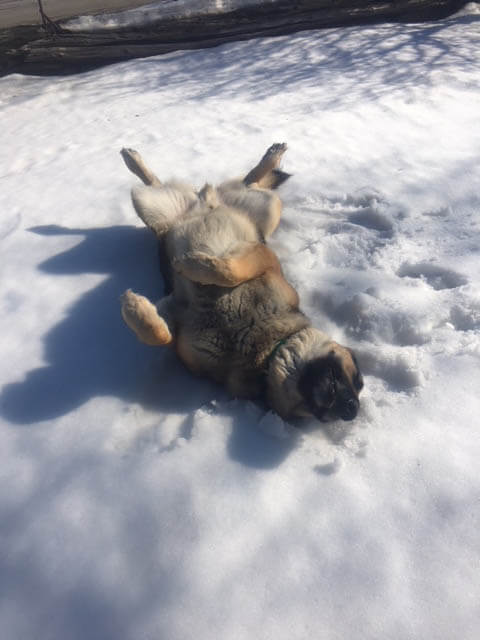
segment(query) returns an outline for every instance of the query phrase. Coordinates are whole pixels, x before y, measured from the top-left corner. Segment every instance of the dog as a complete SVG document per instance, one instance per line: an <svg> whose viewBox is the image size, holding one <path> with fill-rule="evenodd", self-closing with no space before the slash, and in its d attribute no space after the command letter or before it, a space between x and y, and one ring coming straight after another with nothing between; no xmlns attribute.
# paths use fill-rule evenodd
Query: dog
<svg viewBox="0 0 480 640"><path fill-rule="evenodd" d="M314 327L300 309L298 294L285 278L276 254L265 243L279 224L283 204L275 190L290 176L278 167L287 146L283 143L272 145L259 162L243 179L233 179L214 187L207 183L198 192L190 184L174 181L162 183L146 165L138 152L123 148L121 153L126 166L144 183L132 189L132 203L139 217L155 234L159 242L162 272L168 294L155 304L128 289L121 298L121 309L124 320L142 342L151 345L171 345L191 372L224 384L233 396L254 399L263 397L271 408L284 419L312 416L320 420L334 419L353 420L359 409L359 394L363 386L363 380L353 351L330 339L325 333Z"/></svg>

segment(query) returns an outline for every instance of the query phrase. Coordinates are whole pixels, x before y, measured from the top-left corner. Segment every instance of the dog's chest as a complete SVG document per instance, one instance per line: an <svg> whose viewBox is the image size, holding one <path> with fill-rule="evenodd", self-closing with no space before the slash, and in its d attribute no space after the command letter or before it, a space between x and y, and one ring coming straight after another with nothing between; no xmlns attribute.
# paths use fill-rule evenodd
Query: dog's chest
<svg viewBox="0 0 480 640"><path fill-rule="evenodd" d="M287 332L292 321L292 314L286 303L280 298L265 283L257 281L244 283L233 289L202 288L203 294L189 314L189 322L194 324L198 339L204 349L210 350L215 357L235 364L254 368L258 367L269 353L273 344Z"/></svg>

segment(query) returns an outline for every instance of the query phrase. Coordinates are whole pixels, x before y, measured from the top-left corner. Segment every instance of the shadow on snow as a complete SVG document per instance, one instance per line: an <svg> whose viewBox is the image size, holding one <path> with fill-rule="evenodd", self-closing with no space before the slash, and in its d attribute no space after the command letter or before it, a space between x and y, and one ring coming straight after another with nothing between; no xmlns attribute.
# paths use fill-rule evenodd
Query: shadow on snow
<svg viewBox="0 0 480 640"><path fill-rule="evenodd" d="M258 101L287 94L296 95L298 91L325 85L329 87L317 108L345 108L359 100L377 99L381 95L404 94L405 90L431 86L436 82L435 75L454 65L460 67L475 64L477 52L472 42L462 37L461 27L479 21L479 15L465 15L429 23L413 24L391 24L323 29L276 38L261 38L254 41L231 43L210 49L174 53L118 64L114 75L109 67L95 71L93 90L90 73L80 74L67 80L93 96L104 88L114 96L121 97L141 93L164 91L163 103L169 95L173 106L180 100L206 100L220 96L252 101ZM454 36L449 33L447 42L443 36L450 28L459 30L455 46L450 46Z"/></svg>
<svg viewBox="0 0 480 640"><path fill-rule="evenodd" d="M192 429L189 425L190 414L216 398L227 400L227 394L223 389L207 380L192 377L171 349L149 347L138 342L125 325L120 314L119 296L128 286L154 299L162 296L161 278L158 271L156 241L147 229L125 226L90 229L70 229L53 225L31 228L34 233L46 236L59 235L82 235L85 239L77 245L44 261L37 268L52 275L95 273L108 274L108 278L79 298L69 310L67 317L48 331L44 338L45 357L49 365L29 371L24 381L12 383L4 387L1 397L1 411L8 420L18 424L30 424L59 417L72 411L94 397L112 396L164 413L173 412L186 415L182 435L188 438ZM294 445L294 439L280 440L268 437L255 427L241 409L230 411L227 406L226 413L234 425L228 448L231 456L250 466L268 468L280 462Z"/></svg>

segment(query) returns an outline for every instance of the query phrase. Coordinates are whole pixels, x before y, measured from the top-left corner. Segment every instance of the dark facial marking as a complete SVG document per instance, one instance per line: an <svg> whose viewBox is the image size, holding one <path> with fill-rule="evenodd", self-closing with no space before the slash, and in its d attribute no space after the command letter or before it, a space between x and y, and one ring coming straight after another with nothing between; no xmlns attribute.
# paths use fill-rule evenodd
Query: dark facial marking
<svg viewBox="0 0 480 640"><path fill-rule="evenodd" d="M305 400L309 409L317 418L322 419L327 410L332 406L335 400L336 389L335 378L332 368L332 363L330 357L310 361L305 367L299 380L298 389Z"/></svg>
<svg viewBox="0 0 480 640"><path fill-rule="evenodd" d="M342 360L333 350L326 356L313 360L306 365L299 381L298 388L312 414L322 420L328 412L344 420L351 420L356 417L359 407L358 392L363 384L357 365L352 379L348 376L342 364Z"/></svg>

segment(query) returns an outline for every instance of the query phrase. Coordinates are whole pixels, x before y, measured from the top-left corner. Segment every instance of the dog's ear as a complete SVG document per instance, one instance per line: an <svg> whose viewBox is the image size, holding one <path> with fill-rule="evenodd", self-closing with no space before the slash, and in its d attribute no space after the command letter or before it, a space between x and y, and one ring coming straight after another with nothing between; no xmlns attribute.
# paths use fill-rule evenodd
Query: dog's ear
<svg viewBox="0 0 480 640"><path fill-rule="evenodd" d="M314 360L306 364L299 379L298 388L308 407L315 417L322 419L327 411L333 406L336 396L335 375L334 370L333 353L328 355Z"/></svg>
<svg viewBox="0 0 480 640"><path fill-rule="evenodd" d="M363 377L360 371L356 355L353 350L349 348L348 350L352 358L353 362L355 366L355 372L352 378L352 383L356 391L359 392L361 391L364 385Z"/></svg>
<svg viewBox="0 0 480 640"><path fill-rule="evenodd" d="M356 391L359 392L363 389L364 383L363 377L359 370L358 369L356 373L354 376L352 381Z"/></svg>

